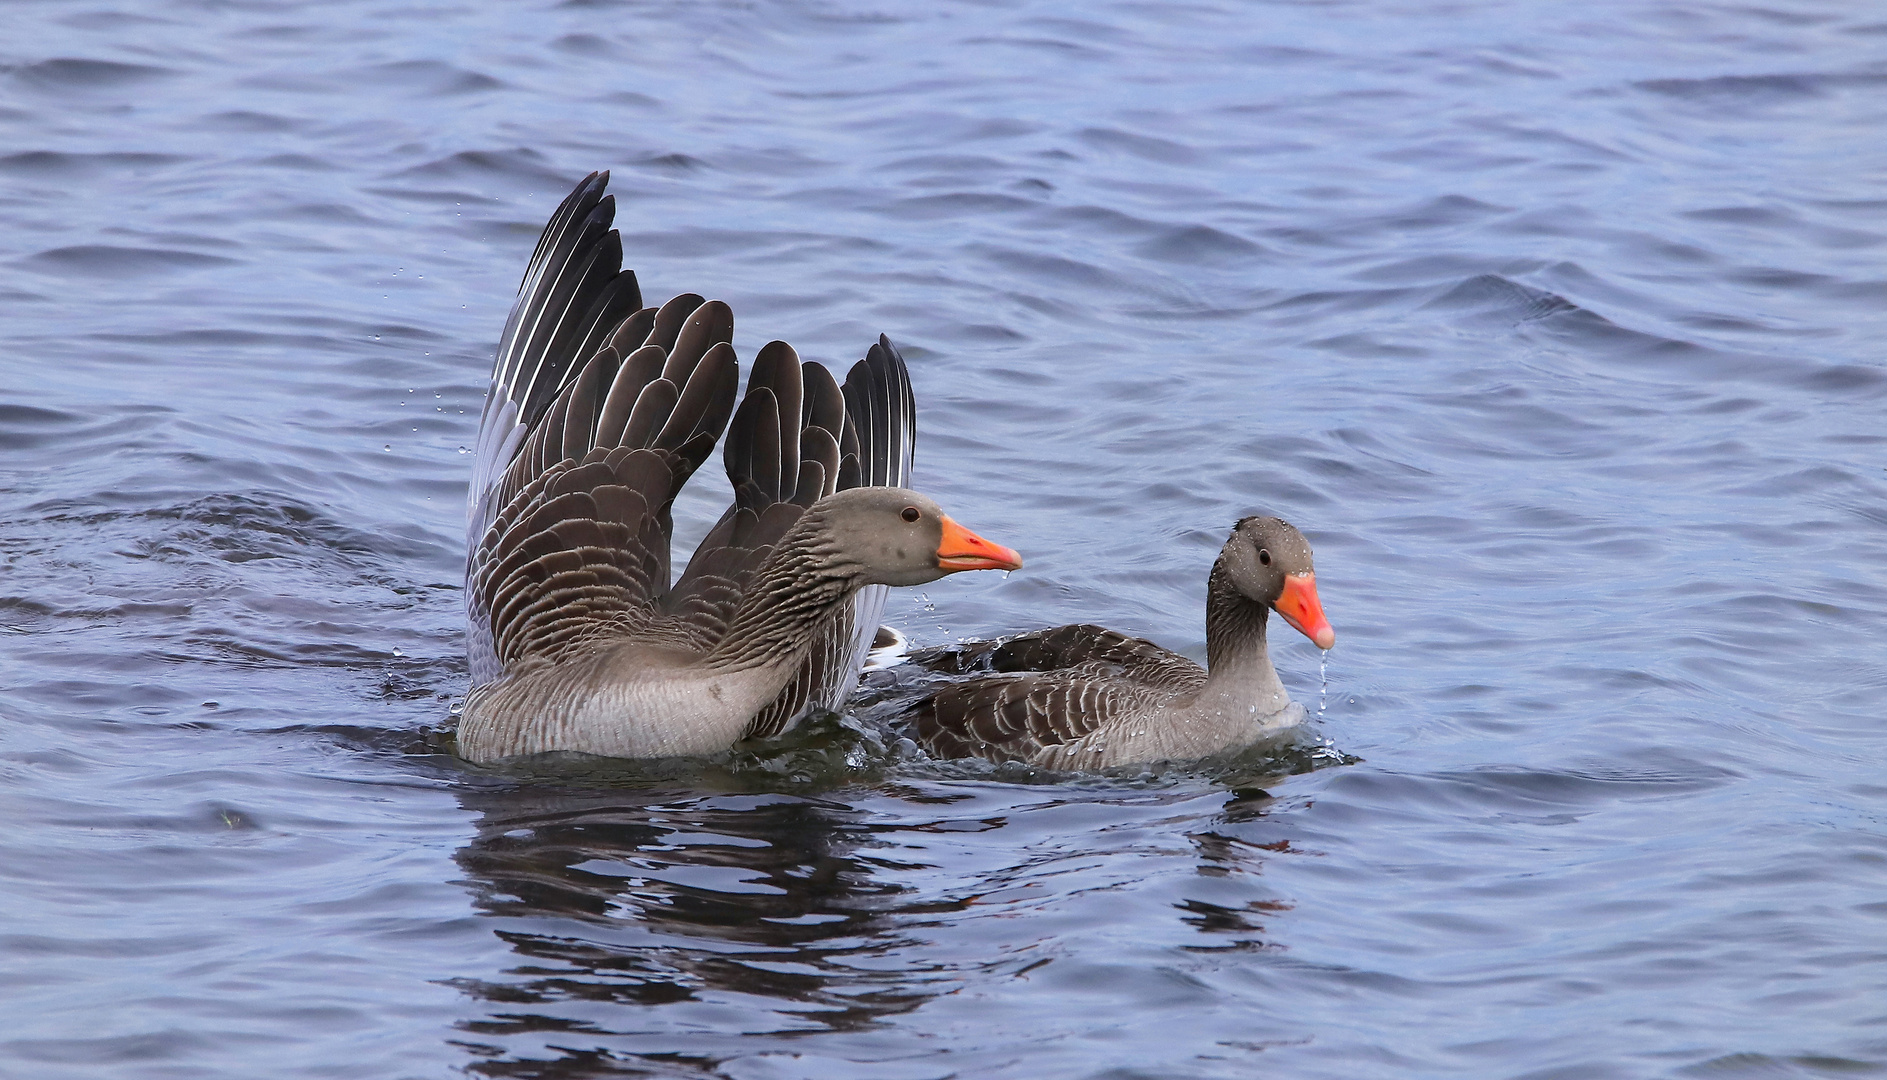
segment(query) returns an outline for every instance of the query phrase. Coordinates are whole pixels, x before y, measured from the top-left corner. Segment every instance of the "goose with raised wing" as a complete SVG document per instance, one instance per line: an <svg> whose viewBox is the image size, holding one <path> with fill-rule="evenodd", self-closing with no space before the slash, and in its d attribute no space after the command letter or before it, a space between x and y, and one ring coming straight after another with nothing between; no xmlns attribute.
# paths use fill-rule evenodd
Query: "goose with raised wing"
<svg viewBox="0 0 1887 1080"><path fill-rule="evenodd" d="M1304 710L1291 701L1269 657L1265 630L1272 610L1326 651L1335 641L1316 589L1311 547L1295 527L1275 517L1249 517L1237 522L1208 576L1206 605L1207 667L1147 641L1092 625L1070 625L952 650L946 658L956 670L988 670L990 674L946 685L913 706L909 713L920 743L935 757L1023 761L1050 769L1096 769L1155 761L1193 759L1248 745L1300 722Z"/></svg>
<svg viewBox="0 0 1887 1080"><path fill-rule="evenodd" d="M852 688L877 626L887 586L921 584L962 570L1020 567L1018 555L955 524L932 500L907 489L914 437L914 407L905 362L884 336L851 370L842 388L827 370L777 340L759 349L738 408L732 313L726 304L691 293L645 308L634 272L624 270L606 172L587 177L559 207L543 231L502 336L479 433L469 507L466 588L472 680L457 735L458 754L477 763L557 750L637 759L723 751L743 737L778 733L814 708L836 709ZM671 585L672 501L726 431L723 458L735 499Z"/></svg>

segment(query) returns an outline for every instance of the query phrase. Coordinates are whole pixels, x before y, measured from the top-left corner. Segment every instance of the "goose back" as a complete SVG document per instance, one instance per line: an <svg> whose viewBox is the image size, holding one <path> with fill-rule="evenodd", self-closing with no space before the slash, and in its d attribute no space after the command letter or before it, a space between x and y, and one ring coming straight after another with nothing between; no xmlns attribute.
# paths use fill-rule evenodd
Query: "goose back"
<svg viewBox="0 0 1887 1080"><path fill-rule="evenodd" d="M1202 689L1208 673L1195 662L1152 643L1091 624L1075 624L1031 633L955 651L947 665L961 671L988 670L997 674L945 687L915 705L912 716L921 745L939 757L982 757L994 760L1035 760L1054 748L1072 745L1113 724Z"/></svg>

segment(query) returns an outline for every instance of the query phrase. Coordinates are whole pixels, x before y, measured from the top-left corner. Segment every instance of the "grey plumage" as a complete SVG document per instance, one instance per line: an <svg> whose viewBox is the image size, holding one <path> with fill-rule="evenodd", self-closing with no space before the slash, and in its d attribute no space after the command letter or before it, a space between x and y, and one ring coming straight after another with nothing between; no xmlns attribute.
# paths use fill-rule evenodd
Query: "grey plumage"
<svg viewBox="0 0 1887 1080"><path fill-rule="evenodd" d="M1275 518L1246 518L1234 528L1208 578L1206 617L1208 667L1152 643L1091 624L1069 625L947 651L929 663L943 670L992 672L987 675L945 685L908 710L920 744L937 757L1024 761L1050 768L1096 768L1171 758L1195 758L1239 746L1295 723L1303 711L1292 704L1269 658L1266 631L1269 614L1294 577L1316 602L1310 548L1294 527Z"/></svg>
<svg viewBox="0 0 1887 1080"><path fill-rule="evenodd" d="M461 732L461 751L482 759L531 749L582 748L580 715L598 710L592 690L613 675L624 649L657 658L708 657L724 640L771 554L811 506L842 488L863 485L900 486L909 475L915 411L904 361L882 336L841 386L820 364L805 363L782 341L761 349L737 413L738 365L732 346L733 316L726 304L685 293L656 308L643 307L634 274L623 269L606 174L591 174L555 210L533 255L500 342L480 429L468 517L467 607L473 688ZM804 660L781 672L785 688L751 714L754 732L780 731L811 707L835 708L850 690L882 607L883 586L869 586L780 647ZM724 458L736 499L670 587L671 502L725 432ZM815 607L824 585L800 581ZM754 631L754 642L786 640Z"/></svg>
<svg viewBox="0 0 1887 1080"><path fill-rule="evenodd" d="M986 646L956 661L959 666L981 665L998 674L947 687L918 703L913 713L920 741L936 757L985 757L994 760L1031 760L1047 749L1072 744L1129 716L1135 716L1203 688L1208 674L1197 663L1143 639L1131 638L1095 624L1076 624L1025 634Z"/></svg>

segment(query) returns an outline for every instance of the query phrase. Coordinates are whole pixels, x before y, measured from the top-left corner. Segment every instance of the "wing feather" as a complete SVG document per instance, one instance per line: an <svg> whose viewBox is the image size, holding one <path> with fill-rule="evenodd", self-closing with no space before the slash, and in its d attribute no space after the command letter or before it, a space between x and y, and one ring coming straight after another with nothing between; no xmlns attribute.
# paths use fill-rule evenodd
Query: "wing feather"
<svg viewBox="0 0 1887 1080"><path fill-rule="evenodd" d="M909 482L915 429L913 396L905 361L883 335L850 370L842 389L822 365L800 363L783 342L763 349L750 380L772 383L780 397L779 416L801 418L797 447L782 447L779 494L805 506L825 494L855 486L904 486ZM867 585L847 607L816 629L812 652L780 696L749 727L750 735L771 735L783 730L811 709L837 710L851 694L878 628L888 588ZM762 359L771 356L772 369L763 368Z"/></svg>
<svg viewBox="0 0 1887 1080"><path fill-rule="evenodd" d="M608 393L598 421L597 444L606 446L625 445L626 429L634 408L644 390L651 382L658 379L666 356L660 346L648 345L633 350L619 366ZM641 446L646 444L639 440L628 445ZM617 351L613 345L608 350Z"/></svg>
<svg viewBox="0 0 1887 1080"><path fill-rule="evenodd" d="M683 293L662 304L654 317L645 343L660 345L667 352L673 352L684 324L694 311L705 303L705 298L693 293Z"/></svg>
<svg viewBox="0 0 1887 1080"><path fill-rule="evenodd" d="M992 760L1030 760L1044 749L1074 743L1120 718L1154 707L1171 696L1111 674L1078 670L1039 674L990 676L948 686L917 704L912 711L920 744L937 757L980 757Z"/></svg>
<svg viewBox="0 0 1887 1080"><path fill-rule="evenodd" d="M711 426L717 434L726 423L727 409L731 409L734 389L738 375L735 354L731 344L718 341L681 376L685 381L675 384L682 387L679 399L669 420L655 437L653 445L666 448L678 447L698 431L706 429L714 416L719 413L719 421ZM672 364L664 368L663 379L673 381L668 373L675 370Z"/></svg>
<svg viewBox="0 0 1887 1080"><path fill-rule="evenodd" d="M705 459L727 425L739 382L731 344L733 319L726 304L686 293L657 308L644 307L634 273L624 270L613 197L604 193L608 175L587 176L557 208L540 237L500 340L481 426L468 521L467 601L474 683L483 685L523 662L558 659L574 648L640 631L658 617L667 582L670 506L680 487Z"/></svg>
<svg viewBox="0 0 1887 1080"><path fill-rule="evenodd" d="M499 340L477 440L471 498L468 504L468 549L485 531L503 503L497 490L524 444L579 363L589 360L583 344L616 329L624 315L640 307L640 294L633 273L621 270L620 237L611 227L615 201L604 194L608 173L591 173L562 201L541 233Z"/></svg>
<svg viewBox="0 0 1887 1080"><path fill-rule="evenodd" d="M929 752L940 757L980 757L996 760L1029 760L1045 749L1074 742L1116 720L1151 708L1204 686L1207 674L1198 664L1150 642L1090 624L1077 624L1039 631L1003 641L979 643L920 659L933 669L963 672L981 670L997 673L947 685L911 708L919 739Z"/></svg>
<svg viewBox="0 0 1887 1080"><path fill-rule="evenodd" d="M786 342L775 340L762 347L755 359L749 378L750 394L754 387L767 387L775 400L779 428L778 453L769 463L775 475L763 485L777 497L789 496L797 487L800 433L804 420L802 409L804 386L801 363L795 350Z"/></svg>
<svg viewBox="0 0 1887 1080"><path fill-rule="evenodd" d="M659 378L644 387L637 399L620 437L619 445L638 447L654 446L658 432L672 412L679 397L679 391L673 383L663 378Z"/></svg>
<svg viewBox="0 0 1887 1080"><path fill-rule="evenodd" d="M658 309L650 307L631 313L609 336L605 344L626 356L650 341Z"/></svg>

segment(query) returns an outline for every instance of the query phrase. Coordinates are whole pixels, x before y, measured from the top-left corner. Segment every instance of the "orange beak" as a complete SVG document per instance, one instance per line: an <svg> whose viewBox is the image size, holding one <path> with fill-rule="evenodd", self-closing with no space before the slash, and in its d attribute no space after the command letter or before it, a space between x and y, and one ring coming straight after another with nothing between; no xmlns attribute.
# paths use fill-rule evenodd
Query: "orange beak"
<svg viewBox="0 0 1887 1080"><path fill-rule="evenodd" d="M1335 637L1334 631L1323 612L1315 586L1314 573L1287 574L1282 594L1273 606L1286 621L1310 639L1321 649L1328 650L1333 646Z"/></svg>
<svg viewBox="0 0 1887 1080"><path fill-rule="evenodd" d="M942 536L936 555L939 568L951 572L982 569L1016 570L1022 566L1022 559L1014 550L986 540L966 529L947 516L941 518Z"/></svg>

